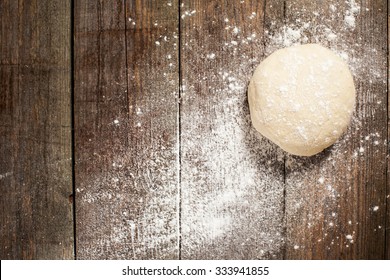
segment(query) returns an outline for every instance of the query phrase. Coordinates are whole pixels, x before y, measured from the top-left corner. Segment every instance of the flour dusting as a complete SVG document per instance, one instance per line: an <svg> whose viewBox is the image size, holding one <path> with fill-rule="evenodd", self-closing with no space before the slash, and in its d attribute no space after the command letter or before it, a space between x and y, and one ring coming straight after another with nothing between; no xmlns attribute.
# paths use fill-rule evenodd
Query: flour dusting
<svg viewBox="0 0 390 280"><path fill-rule="evenodd" d="M245 97L234 94L242 86L239 81L234 81L238 84L234 87L221 88L214 94L225 94L226 98L221 104L214 103L215 117L208 125L210 133L201 135L196 133L198 124L202 122L204 115L211 113L207 111L191 111L183 121L188 124L183 127L182 138L183 142L182 187L183 194L182 209L182 247L186 255L191 256L190 250L196 255L201 256L201 252L210 246L210 242L222 243L228 238L232 244L236 244L235 250L245 253L248 249L245 240L257 240L257 253L252 253L251 258L275 258L283 244L281 216L281 208L283 190L281 173L273 169L270 163L264 162L267 151L260 149L270 144L260 139L250 126L249 112L245 108ZM183 102L187 102L197 94L192 91L187 91ZM213 252L220 250L223 254L224 248L212 248ZM248 245L254 246L251 241ZM262 147L257 143L263 143ZM192 88L189 84L187 88Z"/></svg>
<svg viewBox="0 0 390 280"><path fill-rule="evenodd" d="M351 0L349 1L350 2L346 1L347 5L348 3L349 9L346 10L346 12L344 20L345 26L350 29L354 29L356 25L356 16L358 16L360 12L360 6L354 1L356 0Z"/></svg>
<svg viewBox="0 0 390 280"><path fill-rule="evenodd" d="M279 191L285 187L283 181L270 162L260 160L268 157L267 152L275 148L251 130L249 114L246 110L245 91L249 78L248 71L260 62L262 51L257 49L263 44L264 36L257 36L257 32L240 28L228 17L224 17L226 37L221 43L222 48L217 57L213 57L213 64L209 66L207 61L215 50L210 51L206 47L187 40L185 46L194 59L204 61L206 67L210 67L214 72L203 73L191 72L187 77L193 75L197 77L194 83L191 79L182 81L186 89L182 95L184 104L194 104L194 108L188 116L187 126L183 126L183 156L187 159L182 166L183 206L183 250L195 250L208 247L208 243L226 239L235 244L235 239L232 234L246 232L248 236L256 235L256 230L245 231L241 229L252 226L242 222L243 218L256 216L265 229L273 234L262 233L257 237L258 242L269 245L259 245L258 258L270 257L283 247L286 241L280 234L283 225L280 199L283 195ZM269 28L265 29L265 57L280 48L306 43L318 43L330 48L347 62L354 76L360 77L367 74L367 62L380 58L380 53L373 47L364 47L365 51L358 56L356 50L362 50L365 43L359 35L351 41L350 34L359 26L362 10L356 0L341 2L329 5L330 14L321 21L315 21L325 12L320 10L312 13L311 17L306 16L282 25L278 22L270 22ZM325 209L338 209L341 197L349 195L350 189L342 185L347 180L352 180L351 174L347 174L343 181L331 176L336 168L335 157L341 160L349 161L346 152L351 139L351 134L347 133L331 149L331 153L325 160L309 165L305 159L292 159L289 164L289 156L286 163L287 185L286 207L291 222L298 221L306 224L307 228L315 227L320 221L325 221L329 232L340 232L339 212L326 213L323 208L315 207L305 210L315 196L317 205L324 205ZM382 69L376 64L370 70L370 78L377 83L385 83ZM361 116L356 112L348 131L359 130L362 126ZM336 246L345 235L338 236L333 240L326 234L316 242L326 242ZM205 97L196 95L200 92L207 92L206 96L211 96L212 109L203 103L198 104L196 100ZM217 60L228 53L231 58L220 67ZM318 188L313 188L310 178L315 173L318 177ZM355 148L360 158L367 150L367 145ZM254 22L258 15L254 12L243 16ZM337 20L343 23L341 30L331 23ZM382 143L379 139L386 136L380 134L372 145ZM251 57L246 56L249 50L260 55ZM221 87L206 87L208 81ZM280 164L283 159L282 153L276 157ZM197 80L205 83L205 87L196 85ZM294 244L295 251L305 248ZM298 244L305 240L287 240ZM203 134L205 127L209 128L210 133ZM212 121L206 124L202 122L207 114L207 122ZM356 224L356 216L349 219ZM310 183L306 185L305 178L309 178ZM266 211L268 216L258 215ZM332 65L322 65L329 69ZM347 245L352 246L351 238ZM238 245L236 250L243 250ZM203 48L209 52L202 53ZM352 160L359 160L358 156Z"/></svg>
<svg viewBox="0 0 390 280"><path fill-rule="evenodd" d="M0 180L10 176L14 173L12 172L7 172L3 174L0 174Z"/></svg>
<svg viewBox="0 0 390 280"><path fill-rule="evenodd" d="M340 245L342 239L348 247L354 245L358 234L353 230L357 223L356 216L348 214L345 226L340 219L340 201L352 191L331 175L337 170L335 157L348 163L348 167L359 163L363 156L371 151L371 146L378 148L387 144L382 131L360 136L361 144L352 148L352 159L347 154L352 130L360 131L364 124L361 111L355 113L351 126L342 139L331 148L325 157L314 157L308 160L289 156L262 137L252 127L247 102L246 91L251 72L260 61L277 49L303 43L318 43L330 48L346 61L355 76L362 77L364 73L372 84L387 82L379 65L368 69L368 61L381 59L381 53L369 44L364 53L356 53L366 44L357 32L353 43L349 36L360 24L361 13L369 12L353 0L329 4L330 15L319 21L324 11L307 12L303 9L299 12L306 16L284 24L278 21L270 21L262 35L263 18L253 10L241 15L247 26L237 26L232 15L222 15L219 31L213 31L216 23L202 11L195 10L182 2L181 22L183 30L190 33L182 35L181 53L188 61L180 88L170 90L166 97L152 93L166 91L165 86L176 87L177 63L174 58L178 47L178 33L168 34L163 30L152 44L159 52L168 45L172 47L160 57L168 62L162 64L158 84L162 87L142 89L157 100L156 109L166 108L166 100L175 99L181 114L172 123L172 118L156 120L156 110L138 103L130 119L115 118L107 127L114 129L134 127L138 130L131 143L134 147L113 148L109 163L104 155L92 152L89 160L106 164L101 173L85 179L76 192L80 201L89 205L78 214L91 220L85 232L94 233L94 248L85 248L87 256L120 258L149 259L201 258L207 250L209 258L229 258L228 252L235 252L236 257L259 259L281 258L284 249L304 250L308 240L291 238L295 232L285 234L286 223L294 223L296 231L316 228L322 222L326 232L313 238L313 243L328 242L328 251ZM162 127L176 127L180 123L181 137L168 130L152 140L146 136L154 126L154 134ZM194 18L210 19L208 30L195 24ZM109 215L110 225L100 225L102 215ZM127 18L131 26L142 23L139 19ZM189 31L200 30L202 35L195 39ZM341 22L341 31L331 25L334 20ZM372 94L372 102L377 105L380 97ZM368 210L375 213L380 210L379 206L373 206ZM346 172L344 180L350 180L354 174ZM221 41L217 46L211 42L213 37ZM164 5L176 9L170 0ZM281 94L287 94L286 88L280 87ZM307 210L314 197L316 204ZM161 21L154 21L153 26L158 27ZM10 175L6 173L0 176L0 180ZM313 179L318 184L313 189ZM330 65L323 65L325 71Z"/></svg>

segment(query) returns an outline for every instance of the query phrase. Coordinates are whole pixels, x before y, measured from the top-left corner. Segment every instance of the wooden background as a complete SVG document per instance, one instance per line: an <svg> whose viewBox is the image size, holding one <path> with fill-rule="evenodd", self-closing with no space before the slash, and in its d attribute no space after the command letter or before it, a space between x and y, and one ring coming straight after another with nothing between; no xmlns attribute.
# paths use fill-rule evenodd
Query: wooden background
<svg viewBox="0 0 390 280"><path fill-rule="evenodd" d="M305 0L193 0L118 0L114 1L82 0L67 1L57 0L0 0L0 7L0 259L390 259L390 218L388 172L388 43L388 2L384 0L313 1ZM246 89L253 70L264 58L275 50L296 43L319 43L336 51L348 62L354 75L357 94L356 112L348 132L334 145L318 155L308 158L288 155L256 133L250 123Z"/></svg>

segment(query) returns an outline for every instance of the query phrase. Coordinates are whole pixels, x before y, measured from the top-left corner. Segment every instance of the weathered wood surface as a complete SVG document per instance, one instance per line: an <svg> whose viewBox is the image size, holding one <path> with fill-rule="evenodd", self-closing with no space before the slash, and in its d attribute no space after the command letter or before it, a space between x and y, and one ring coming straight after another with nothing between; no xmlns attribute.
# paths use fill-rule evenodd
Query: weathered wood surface
<svg viewBox="0 0 390 280"><path fill-rule="evenodd" d="M114 1L76 0L75 5L75 158L77 259L175 259L179 256L178 185L178 110L177 101L179 84L178 63L178 3L174 1Z"/></svg>
<svg viewBox="0 0 390 280"><path fill-rule="evenodd" d="M382 1L361 5L353 1L339 2L287 1L231 1L227 3L204 1L191 1L191 5L184 5L182 9L182 19L191 18L183 24L182 41L182 70L183 84L181 125L183 210L181 215L183 228L187 223L192 237L189 241L183 236L183 257L208 258L260 258L262 250L269 253L264 256L270 258L275 245L268 242L268 251L260 244L268 239L260 235L261 229L250 228L256 222L266 226L266 231L272 233L268 240L277 241L278 233L282 233L280 251L276 256L292 259L380 259L385 257L388 251L385 246L386 204L387 107L387 69L386 60L387 50L386 25L386 2ZM358 94L356 112L353 122L347 134L335 145L315 157L305 158L294 157L286 154L284 168L277 165L276 174L270 171L269 165L278 161L271 158L278 154L277 148L269 150L265 142L250 140L251 130L245 130L245 111L239 111L247 105L242 103L242 86L248 82L247 70L253 68L252 63L279 48L289 46L295 43L320 43L336 51L347 60L354 74ZM275 189L261 189L268 185L266 176L273 174L271 186L285 189L284 205L279 205L280 199ZM247 181L237 179L253 176L252 169L256 171L254 183L258 194L248 192ZM267 196L269 205L261 205L261 195ZM275 219L273 223L261 223L262 218ZM256 237L247 244L241 236ZM192 214L195 208L199 212L200 222ZM242 198L243 190L251 196L249 200ZM249 202L248 210L242 206L243 202ZM260 213L271 209L270 205L275 206L265 215ZM258 156L253 162L249 154ZM199 247L199 255L193 252ZM231 181L230 176L240 181ZM189 202L186 206L186 194ZM246 149L241 149L245 142ZM261 153L265 158L262 162Z"/></svg>
<svg viewBox="0 0 390 280"><path fill-rule="evenodd" d="M284 25L307 36L307 42L318 42L333 49L346 59L353 73L357 92L356 112L349 130L340 141L320 154L310 158L302 158L287 156L286 193L286 223L287 235L286 258L291 259L384 259L390 247L385 248L386 208L387 183L386 179L387 161L387 107L387 66L386 62L387 50L386 24L387 20L387 1L369 1L360 3L353 1L330 1L322 2L301 0L303 1L286 1L284 15ZM285 35L287 38L295 33L287 30ZM306 38L303 36L296 41L303 43Z"/></svg>
<svg viewBox="0 0 390 280"><path fill-rule="evenodd" d="M386 252L385 258L390 261L390 164L389 151L389 147L387 149L387 183L386 202L387 216L385 229L386 243L385 248ZM390 133L390 121L389 123L390 118L389 101L390 75L388 73L387 87L387 113L388 111L387 120L387 143L389 146ZM390 6L388 1L387 12L388 21L387 46L387 50L389 54L390 48ZM390 70L390 57L388 54L387 67L387 74Z"/></svg>
<svg viewBox="0 0 390 280"><path fill-rule="evenodd" d="M69 2L60 0L48 1L22 1L2 0L0 4L0 64L0 229L0 259L73 259L73 230L72 199L68 199L72 193L70 86L70 18L71 10Z"/></svg>
<svg viewBox="0 0 390 280"><path fill-rule="evenodd" d="M74 229L77 259L390 259L390 219L388 169L388 51L387 22L389 10L387 1L236 0L232 1L126 0L108 1L74 0L74 175L76 194L76 228L72 229L71 181L70 120L70 5L62 1L2 1L0 5L1 25L0 165L1 209L0 258L72 258ZM350 128L338 143L313 158L302 158L288 155L256 133L250 123L246 92L247 85L255 66L274 50L294 44L316 42L335 50L348 62L354 75L358 95L355 114Z"/></svg>
<svg viewBox="0 0 390 280"><path fill-rule="evenodd" d="M260 1L184 1L181 10L181 82L182 86L180 118L181 124L181 185L182 201L181 214L182 236L181 255L183 259L282 259L284 250L284 229L283 225L284 209L284 165L282 152L266 140L260 138L251 125L247 102L246 89L252 71L264 56L264 3Z"/></svg>

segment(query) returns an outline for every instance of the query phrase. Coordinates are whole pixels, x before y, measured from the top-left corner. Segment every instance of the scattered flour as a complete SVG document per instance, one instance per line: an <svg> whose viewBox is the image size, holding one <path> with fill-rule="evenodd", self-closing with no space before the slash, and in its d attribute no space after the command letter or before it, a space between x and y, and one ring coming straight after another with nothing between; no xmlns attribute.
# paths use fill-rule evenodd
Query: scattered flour
<svg viewBox="0 0 390 280"><path fill-rule="evenodd" d="M278 49L301 43L319 43L330 48L340 55L349 65L354 75L361 76L367 71L366 62L380 57L374 48L367 48L365 53L359 55L354 49L361 49L365 44L361 38L354 38L352 42L343 36L351 34L359 23L361 10L359 5L353 0L330 5L329 9L332 13L326 18L316 21L312 19L324 13L317 11L311 18L305 17L299 18L294 22L280 25L280 22L271 22L265 31L266 41L264 45L265 49L257 51L265 56ZM298 216L311 227L325 218L322 207L315 207L304 213L306 196L315 196L318 205L325 205L331 209L338 209L340 197L348 195L336 178L332 178L331 174L336 171L332 154L336 153L348 162L347 145L351 136L347 134L337 144L332 147L331 153L326 161L310 164L300 159L292 159L292 165L286 164L288 177L286 182L287 202L286 208L289 209L289 219L295 220ZM245 29L239 29L231 24L231 20L225 17L226 29L229 32L223 45L225 50L233 57L230 64L224 65L225 69L216 76L200 78L201 80L220 79L226 84L222 92L211 88L216 96L224 95L224 100L228 100L231 95L239 97L247 82L241 78L246 77L245 70L257 64L261 59L255 58L245 63L245 58L240 59L236 57L249 46L255 53L263 43L263 37L253 32L247 34ZM248 137L236 138L237 132L240 128L233 128L230 122L226 122L226 114L238 112L236 108L232 107L231 103L241 106L237 99L222 104L223 109L214 108L216 119L214 123L223 122L210 130L215 134L210 140L207 136L203 140L195 139L187 139L195 144L191 150L203 153L202 164L212 160L214 156L223 158L231 167L232 162L224 159L225 155L220 153L221 149L217 143L230 143L241 142ZM219 217L219 211L215 211L217 218L207 216L210 221L217 219L216 227L212 227L203 221L201 217L193 216L194 222L184 231L192 235L197 234L197 240L202 240L202 233L209 232L205 235L213 235L217 240L230 232L234 231L236 216L228 216L229 211L223 211L224 215ZM308 178L314 174L324 174L317 181L323 185L326 177L330 181L324 187L313 190L302 181L302 173ZM211 209L200 194L190 193L188 197L193 197L197 202L193 202L203 215L212 213ZM221 169L208 167L194 169L196 175L207 187L210 183L201 175L215 169L215 174L223 173ZM245 201L239 190L244 189L246 193L251 193L251 187L246 187L245 181L235 184L238 194L234 194L236 204ZM209 191L215 198L215 208L230 209L226 204L218 202L218 197L224 196L217 187L215 191ZM189 90L185 93L190 103L192 96L196 96L195 85L185 84ZM224 187L227 193L233 194L229 189L227 184L216 176L209 180ZM374 73L373 78L386 80L381 69L375 67L369 70ZM356 114L348 131L354 129L358 131L362 123ZM336 220L327 224L335 231L338 227L337 216L335 212L328 214ZM200 123L205 112L190 116L196 123ZM336 19L344 23L342 32L332 24ZM188 189L195 191L203 183L191 182ZM361 154L365 153L365 147L358 147L356 152ZM260 186L267 183L267 179L263 178L257 181ZM188 247L200 247L202 242L194 242ZM256 13L247 15L248 19L255 20ZM234 154L230 147L226 144L227 154ZM246 167L242 172L250 175L250 168ZM257 167L257 172L267 174L261 167ZM277 223L268 225L277 229ZM244 160L238 155L234 155L241 161ZM352 179L351 174L347 174L347 179ZM246 154L244 149L240 154ZM278 247L284 246L279 242ZM190 157L199 158L199 155ZM222 116L220 121L217 116ZM196 127L191 128L196 132ZM208 55L203 56L209 59Z"/></svg>
<svg viewBox="0 0 390 280"><path fill-rule="evenodd" d="M238 56L229 64L221 65L214 74L204 77L217 83L221 87L210 89L215 93L210 95L212 108L200 104L197 110L186 111L182 118L182 198L182 239L183 257L192 255L200 257L204 249L219 256L226 248L210 245L210 241L214 244L224 244L226 239L248 258L275 258L283 247L282 226L282 201L283 193L282 160L271 164L266 163L268 142L262 138L252 129L245 95L238 94L245 90L248 74L246 70L250 61ZM182 92L183 104L190 104L199 100L195 87L189 80L184 80L185 91ZM199 126L207 115L208 123ZM247 247L245 239L252 240L247 244L252 247ZM205 126L210 133L204 134ZM252 241L256 240L256 247ZM280 169L274 169L278 165ZM188 77L192 76L189 72Z"/></svg>
<svg viewBox="0 0 390 280"><path fill-rule="evenodd" d="M3 174L0 174L0 180L1 180L12 175L14 173L12 172L7 172Z"/></svg>
<svg viewBox="0 0 390 280"><path fill-rule="evenodd" d="M188 17L192 16L196 14L196 10L192 10L188 11L184 11L181 16L182 19L186 19L184 18Z"/></svg>
<svg viewBox="0 0 390 280"><path fill-rule="evenodd" d="M215 59L216 56L215 53L210 53L212 54L208 54L207 57L207 58L211 60L214 59Z"/></svg>
<svg viewBox="0 0 390 280"><path fill-rule="evenodd" d="M344 20L345 24L348 28L355 28L355 19L354 15L346 15Z"/></svg>
<svg viewBox="0 0 390 280"><path fill-rule="evenodd" d="M249 31L228 24L232 21L225 17L227 38L220 48L212 50L199 44L206 44L207 39L198 41L183 37L183 53L188 52L192 60L209 67L209 71L200 74L197 68L189 68L182 82L181 95L176 101L182 105L180 145L164 146L164 139L157 139L152 149L142 149L140 144L138 151L119 150L112 166L94 178L89 178L77 191L82 202L91 205L82 216L96 221L95 225L85 230L96 233L96 248L89 248L88 255L111 254L116 258L129 258L128 251L131 247L132 258L176 258L179 254L179 241L183 258L200 257L205 250L220 257L226 249L220 244L227 244L248 258L278 258L286 244L301 244L300 240L285 240L283 234L286 224L284 209L284 191L286 187L286 206L290 220L302 220L302 226L312 228L327 217L333 220L327 224L334 230L338 225L336 212L324 213L323 205L336 210L340 195L348 195L336 179L329 176L334 169L332 154L325 160L311 162L287 156L255 132L251 125L245 92L250 76L248 69L253 69L262 58L245 55L252 52L267 55L280 48L302 43L320 43L331 48L347 61L355 75L361 75L366 69L366 59L380 59L380 53L369 47L363 57L357 57L350 41L343 37L343 33L354 31L359 22L360 6L353 0L348 0L348 10L341 17L345 30L339 32L329 24L333 17L320 22L299 20L281 26L279 22L271 22L266 31L266 42L253 30ZM308 178L318 178L319 186L313 190L302 179L302 174ZM99 221L108 212L112 221L112 227L99 227ZM342 154L348 141L347 136L332 148ZM188 20L198 12L188 8L181 14L182 20ZM307 203L307 197L315 197L317 205L308 211L303 209ZM373 82L383 79L381 69L371 69ZM135 111L137 119L150 113L138 107ZM258 18L254 11L244 16L254 23ZM328 6L336 17L340 3ZM353 127L357 128L362 125L358 115L353 119ZM169 41L162 36L154 43L158 46ZM129 125L142 128L143 121L138 119ZM365 43L357 36L355 44L359 48ZM229 55L231 59L220 62L221 55ZM363 147L355 148L356 154L365 152ZM345 239L353 241L353 235L348 234ZM373 145L379 145L379 133ZM164 72L164 82L171 70ZM134 164L134 157L143 159ZM373 206L372 211L377 211L380 206ZM311 16L319 17L321 10ZM135 21L129 17L128 21L135 25ZM121 118L121 127L127 125ZM120 248L115 252L108 252L114 248ZM171 63L169 68L176 68L175 64ZM172 37L177 41L177 33ZM119 120L114 120L114 124L119 124ZM295 250L302 247L294 245ZM179 152L182 158L178 161Z"/></svg>
<svg viewBox="0 0 390 280"><path fill-rule="evenodd" d="M354 1L356 0L350 0L345 2L348 4L349 8L346 12L344 20L345 26L350 29L354 29L356 25L356 17L360 12L360 6Z"/></svg>

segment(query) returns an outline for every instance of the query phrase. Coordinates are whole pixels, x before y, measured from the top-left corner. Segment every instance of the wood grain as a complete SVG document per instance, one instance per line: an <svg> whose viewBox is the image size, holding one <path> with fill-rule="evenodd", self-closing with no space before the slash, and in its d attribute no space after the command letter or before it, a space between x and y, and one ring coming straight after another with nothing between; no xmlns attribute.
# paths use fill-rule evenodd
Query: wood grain
<svg viewBox="0 0 390 280"><path fill-rule="evenodd" d="M72 193L70 87L70 19L71 9L68 1L5 1L0 1L0 18L1 22L0 47L0 187L1 194L0 199L0 259L73 259L73 230L72 199L68 199Z"/></svg>
<svg viewBox="0 0 390 280"><path fill-rule="evenodd" d="M290 259L383 259L387 255L385 245L386 203L387 108L383 105L387 102L387 66L386 62L387 48L386 28L387 16L387 1L365 1L357 3L353 1L301 1L286 1L284 24L293 29L300 29L306 22L309 26L302 31L308 42L317 42L329 47L340 53L348 62L354 75L357 94L356 112L349 130L340 141L320 154L310 158L287 157L286 195L287 245L286 257ZM288 40L288 31L285 35ZM336 37L328 35L333 33Z"/></svg>
<svg viewBox="0 0 390 280"><path fill-rule="evenodd" d="M388 151L389 129L388 87L389 11L388 1L231 0L165 0L118 0L112 1L74 0L74 73L71 73L71 1L0 0L0 259L212 259L390 259L390 180ZM337 143L318 155L308 158L291 156L260 136L251 125L246 95L247 85L255 67L273 51L297 43L318 43L332 49L347 61L353 73L357 92L356 111L348 131ZM74 159L71 150L71 74L74 78ZM72 207L76 207L76 228L74 233ZM75 182L75 206L73 206L72 175Z"/></svg>
<svg viewBox="0 0 390 280"><path fill-rule="evenodd" d="M283 186L284 165L281 151L257 134L251 126L246 94L246 88L254 68L264 56L264 17L265 1L184 1L181 10L181 67L182 83L180 116L181 124L181 225L182 247L181 258L186 259L271 259L283 257L284 243L283 211L284 207Z"/></svg>
<svg viewBox="0 0 390 280"><path fill-rule="evenodd" d="M386 253L385 258L390 261L390 166L389 147L387 150L387 186L386 199L387 217L385 229L385 235L386 237L385 246ZM390 134L390 130L389 128L390 124L389 119L390 121L390 109L389 93L390 77L389 73L390 63L390 56L388 56L387 65L388 76L387 85L387 110L388 114L387 119L388 120L387 127L387 144L389 145ZM387 38L387 51L389 54L390 46L390 6L388 2L387 7L388 24L387 31L388 29Z"/></svg>
<svg viewBox="0 0 390 280"><path fill-rule="evenodd" d="M77 259L169 259L178 257L179 240L178 227L178 113L177 109L178 81L178 1L116 1L112 2L79 0L75 2L75 140L77 204Z"/></svg>

